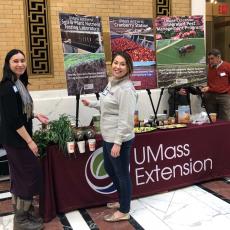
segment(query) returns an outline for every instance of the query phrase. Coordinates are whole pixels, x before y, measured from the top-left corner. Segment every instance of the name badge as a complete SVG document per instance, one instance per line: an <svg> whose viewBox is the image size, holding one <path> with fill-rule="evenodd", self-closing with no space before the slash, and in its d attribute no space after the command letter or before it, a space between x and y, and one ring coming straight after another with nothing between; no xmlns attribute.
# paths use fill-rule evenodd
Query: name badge
<svg viewBox="0 0 230 230"><path fill-rule="evenodd" d="M16 94L18 91L17 87L15 86L13 86L13 89Z"/></svg>
<svg viewBox="0 0 230 230"><path fill-rule="evenodd" d="M109 92L109 90L107 86L102 93L102 95L106 96Z"/></svg>
<svg viewBox="0 0 230 230"><path fill-rule="evenodd" d="M221 72L220 75L222 77L226 76L226 73L225 72Z"/></svg>

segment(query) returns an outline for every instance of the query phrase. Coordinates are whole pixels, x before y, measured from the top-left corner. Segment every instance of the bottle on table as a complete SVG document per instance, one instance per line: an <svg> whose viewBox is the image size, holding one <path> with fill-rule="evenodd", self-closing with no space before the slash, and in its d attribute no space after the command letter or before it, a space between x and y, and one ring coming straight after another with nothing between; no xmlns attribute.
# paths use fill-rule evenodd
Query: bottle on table
<svg viewBox="0 0 230 230"><path fill-rule="evenodd" d="M134 114L134 126L137 127L139 126L139 113L137 109Z"/></svg>

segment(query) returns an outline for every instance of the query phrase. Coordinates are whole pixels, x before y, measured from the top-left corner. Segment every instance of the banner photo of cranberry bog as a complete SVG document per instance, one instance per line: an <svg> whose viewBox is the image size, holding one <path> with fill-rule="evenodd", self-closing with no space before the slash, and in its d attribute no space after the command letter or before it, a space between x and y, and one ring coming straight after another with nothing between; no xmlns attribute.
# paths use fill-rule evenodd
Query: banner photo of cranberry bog
<svg viewBox="0 0 230 230"><path fill-rule="evenodd" d="M156 68L155 47L154 43L153 28L153 20L146 18L135 18L123 17L125 18L117 17L110 17L109 16L111 49L112 53L119 51L123 51L128 52L132 59L134 67L134 71L131 77L131 81L132 80L136 89L153 89L157 87Z"/></svg>
<svg viewBox="0 0 230 230"><path fill-rule="evenodd" d="M157 17L155 21L156 29L156 54L158 77L158 87L164 87L164 88L187 84L198 85L206 81L207 74L206 71L206 54L205 50L204 27L204 21L203 16L171 16L173 17L164 16L162 17Z"/></svg>
<svg viewBox="0 0 230 230"><path fill-rule="evenodd" d="M88 16L73 14L60 13L59 15L61 34L63 51L64 55L64 64L66 75L68 95L77 95L95 93L101 92L107 84L105 57L104 50L102 44L102 32L101 21L100 17L94 16Z"/></svg>

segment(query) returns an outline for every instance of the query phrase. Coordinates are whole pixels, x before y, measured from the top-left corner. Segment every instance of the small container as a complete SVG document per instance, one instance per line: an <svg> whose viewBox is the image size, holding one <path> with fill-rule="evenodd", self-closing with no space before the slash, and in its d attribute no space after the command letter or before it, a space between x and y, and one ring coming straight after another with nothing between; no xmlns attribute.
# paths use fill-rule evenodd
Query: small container
<svg viewBox="0 0 230 230"><path fill-rule="evenodd" d="M69 154L70 152L70 154L74 153L75 149L75 142L73 141L69 141L71 142L67 142L67 150Z"/></svg>
<svg viewBox="0 0 230 230"><path fill-rule="evenodd" d="M85 141L79 141L77 142L78 148L80 153L85 153Z"/></svg>
<svg viewBox="0 0 230 230"><path fill-rule="evenodd" d="M186 105L187 106L178 106L178 123L186 124L190 122L190 107Z"/></svg>
<svg viewBox="0 0 230 230"><path fill-rule="evenodd" d="M134 114L134 126L137 127L139 126L139 112L136 110Z"/></svg>
<svg viewBox="0 0 230 230"><path fill-rule="evenodd" d="M144 127L144 123L145 124L143 120L140 120L139 122L139 126L142 127Z"/></svg>
<svg viewBox="0 0 230 230"><path fill-rule="evenodd" d="M163 123L164 125L168 125L169 124L168 120L164 120Z"/></svg>
<svg viewBox="0 0 230 230"><path fill-rule="evenodd" d="M171 119L171 124L175 124L176 122L175 123L175 118L173 116Z"/></svg>
<svg viewBox="0 0 230 230"><path fill-rule="evenodd" d="M175 124L175 118L173 117L169 117L168 119L168 123L169 125L174 124Z"/></svg>
<svg viewBox="0 0 230 230"><path fill-rule="evenodd" d="M158 121L159 126L163 126L164 125L163 121L159 120L161 121Z"/></svg>
<svg viewBox="0 0 230 230"><path fill-rule="evenodd" d="M96 143L96 139L88 139L89 150L91 151L95 151Z"/></svg>
<svg viewBox="0 0 230 230"><path fill-rule="evenodd" d="M217 118L217 113L210 113L209 115L211 119L211 120L213 123L216 122Z"/></svg>

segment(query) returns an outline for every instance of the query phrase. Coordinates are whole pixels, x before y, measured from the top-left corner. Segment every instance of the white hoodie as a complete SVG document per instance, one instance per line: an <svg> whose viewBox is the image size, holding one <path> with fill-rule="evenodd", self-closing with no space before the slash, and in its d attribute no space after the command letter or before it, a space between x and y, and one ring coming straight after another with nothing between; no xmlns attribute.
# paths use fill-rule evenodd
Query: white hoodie
<svg viewBox="0 0 230 230"><path fill-rule="evenodd" d="M123 141L124 142L131 140L134 136L134 113L136 108L137 100L137 94L134 87L132 81L127 77L120 79L112 79L108 84L100 96L100 101L94 102L90 102L89 106L95 108L99 109L101 114L100 127L102 136L104 141L121 145Z"/></svg>

